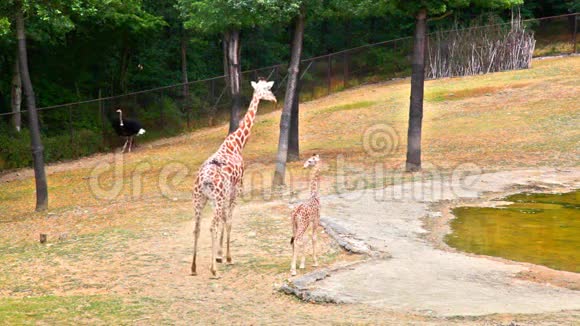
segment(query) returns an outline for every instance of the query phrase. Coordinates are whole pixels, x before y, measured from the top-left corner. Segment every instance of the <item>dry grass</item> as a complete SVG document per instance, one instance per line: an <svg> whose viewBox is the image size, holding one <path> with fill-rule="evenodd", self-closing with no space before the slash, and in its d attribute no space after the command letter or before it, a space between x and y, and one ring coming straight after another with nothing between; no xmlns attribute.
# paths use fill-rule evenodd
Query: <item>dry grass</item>
<svg viewBox="0 0 580 326"><path fill-rule="evenodd" d="M188 277L192 236L190 192L192 180L200 163L218 147L227 129L225 125L145 145L116 163L118 175L111 169L98 176L91 174L101 162L116 162L112 153L49 167L50 212L32 214L34 194L31 171L23 170L0 177L0 297L0 317L15 323L41 321L79 322L130 322L147 324L188 322L250 324L302 322L348 322L355 323L424 322L465 323L463 319L440 320L373 309L365 306L310 305L277 293L273 287L287 279L290 260L288 202L306 196L307 176L298 162L289 164L288 189L272 194L269 188L278 137L279 111L259 116L245 154L247 165L244 200L234 217L233 248L235 266L221 266L223 278L209 281L209 271L203 268L199 277ZM435 170L445 174L463 163L474 163L488 171L525 167L577 165L579 140L579 93L580 57L534 61L534 69L479 76L428 81L426 87L423 152L427 175ZM304 156L314 152L320 153L325 163L323 193L331 193L340 188L374 187L400 181L387 177L404 163L406 126L408 111L409 80L401 80L344 91L301 105L301 149ZM390 125L392 130L385 155L370 155L364 146L364 131L378 124ZM338 260L360 259L339 251L325 235L321 234L322 265L329 265ZM97 198L89 185L91 181L110 186L120 180L122 187L118 195L106 200ZM208 234L210 208L204 214L201 244L201 266L208 266L209 246ZM484 322L514 320L509 316L495 316L469 320ZM376 163L388 169L387 176L370 177ZM49 245L37 244L39 232L49 234ZM60 306L62 313L56 317L52 306ZM402 179L419 178L423 175L401 175ZM43 312L16 314L15 310ZM536 317L521 317L517 319L534 321ZM188 173L179 178L176 169ZM344 175L345 185L336 184ZM166 176L170 182L159 182ZM74 315L81 310L83 318Z"/></svg>

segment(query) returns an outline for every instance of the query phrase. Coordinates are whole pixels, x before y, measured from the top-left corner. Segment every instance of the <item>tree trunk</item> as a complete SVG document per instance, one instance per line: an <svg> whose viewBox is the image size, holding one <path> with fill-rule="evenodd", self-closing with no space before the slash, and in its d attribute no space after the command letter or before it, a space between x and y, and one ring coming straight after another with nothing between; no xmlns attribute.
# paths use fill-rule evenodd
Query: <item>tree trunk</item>
<svg viewBox="0 0 580 326"><path fill-rule="evenodd" d="M14 128L19 132L21 131L21 115L22 91L22 82L21 78L19 64L18 53L17 51L15 62L12 83L11 101L12 113L12 120Z"/></svg>
<svg viewBox="0 0 580 326"><path fill-rule="evenodd" d="M181 61L182 83L185 83L184 84L188 83L187 60L187 38L185 34L182 36L181 43ZM188 92L188 88L187 85L184 85L183 89L183 93L184 97Z"/></svg>
<svg viewBox="0 0 580 326"><path fill-rule="evenodd" d="M289 135L290 131L291 118L294 102L297 101L297 87L299 75L299 68L303 42L305 21L304 8L301 8L300 12L295 20L295 28L292 43L292 50L287 87L285 95L285 99L280 122L280 132L276 168L273 183L275 185L284 185L285 173L285 169L288 156ZM298 119L298 106L296 106L296 119ZM297 122L295 128L299 128ZM296 131L296 137L299 135Z"/></svg>
<svg viewBox="0 0 580 326"><path fill-rule="evenodd" d="M25 95L29 119L29 125L31 136L32 151L36 186L36 211L42 211L48 209L48 201L47 184L44 166L43 152L43 148L40 136L39 123L36 109L35 96L30 77L28 67L25 31L23 14L21 4L20 5L15 16L17 34L20 69L24 93Z"/></svg>
<svg viewBox="0 0 580 326"><path fill-rule="evenodd" d="M182 88L183 95L183 106L182 111L186 114L187 118L187 127L190 128L190 120L189 87L188 83L187 60L187 51L188 39L185 30L182 31L181 46L181 66L183 89Z"/></svg>
<svg viewBox="0 0 580 326"><path fill-rule="evenodd" d="M425 76L424 72L426 45L426 18L427 14L425 9L420 9L417 16L412 65L411 92L409 118L406 169L409 172L421 170L421 135L423 111L424 82Z"/></svg>
<svg viewBox="0 0 580 326"><path fill-rule="evenodd" d="M240 34L239 30L235 30L224 33L225 50L227 56L223 59L227 59L227 71L226 76L232 101L232 105L229 130L230 133L236 130L239 126L241 107L241 77L240 54L240 39L239 41Z"/></svg>
<svg viewBox="0 0 580 326"><path fill-rule="evenodd" d="M229 71L228 66L229 68L228 51L227 32L225 32L223 38L222 42L223 56L223 64L225 83L226 87L229 88Z"/></svg>
<svg viewBox="0 0 580 326"><path fill-rule="evenodd" d="M300 93L301 83L298 72L297 83L293 97L292 102L292 107L290 124L288 146L288 156L287 158L289 162L297 161L300 159L299 152L299 111Z"/></svg>
<svg viewBox="0 0 580 326"><path fill-rule="evenodd" d="M123 94L128 92L127 82L129 65L130 46L129 48L127 37L125 37L124 40L123 50L121 60L121 68L119 80L119 86Z"/></svg>

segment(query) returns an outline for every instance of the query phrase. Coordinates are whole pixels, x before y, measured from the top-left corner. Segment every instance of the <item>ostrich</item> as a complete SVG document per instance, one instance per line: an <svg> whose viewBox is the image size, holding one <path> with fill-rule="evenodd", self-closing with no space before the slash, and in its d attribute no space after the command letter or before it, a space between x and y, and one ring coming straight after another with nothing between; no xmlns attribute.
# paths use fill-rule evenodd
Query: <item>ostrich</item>
<svg viewBox="0 0 580 326"><path fill-rule="evenodd" d="M129 147L128 151L130 152L133 145L133 140L135 136L141 135L145 133L145 129L143 129L141 125L138 121L126 119L123 119L121 109L117 109L116 112L119 113L119 119L113 120L112 125L116 133L120 136L126 137L126 141L123 147L122 152L124 153L128 143Z"/></svg>

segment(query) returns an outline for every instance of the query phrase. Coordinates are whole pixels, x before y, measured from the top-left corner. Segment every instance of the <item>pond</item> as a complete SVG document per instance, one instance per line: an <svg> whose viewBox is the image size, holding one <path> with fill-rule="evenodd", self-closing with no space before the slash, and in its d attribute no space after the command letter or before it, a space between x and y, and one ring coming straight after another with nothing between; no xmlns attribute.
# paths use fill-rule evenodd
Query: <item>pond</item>
<svg viewBox="0 0 580 326"><path fill-rule="evenodd" d="M513 203L496 207L460 207L453 209L453 214L457 217L450 222L452 232L446 236L445 241L448 245L463 251L479 254L501 257L516 261L527 262L546 266L555 269L580 273L580 191L576 190L571 192L560 194L521 193L501 199Z"/></svg>

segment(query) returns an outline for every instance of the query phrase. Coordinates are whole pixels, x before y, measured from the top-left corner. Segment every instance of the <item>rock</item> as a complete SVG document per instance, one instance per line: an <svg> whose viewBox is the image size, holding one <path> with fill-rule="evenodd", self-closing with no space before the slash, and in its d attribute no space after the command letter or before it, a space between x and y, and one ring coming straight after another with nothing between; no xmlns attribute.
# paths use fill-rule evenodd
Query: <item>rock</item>
<svg viewBox="0 0 580 326"><path fill-rule="evenodd" d="M438 218L442 217L442 213L440 212L429 212L429 217L434 218Z"/></svg>

